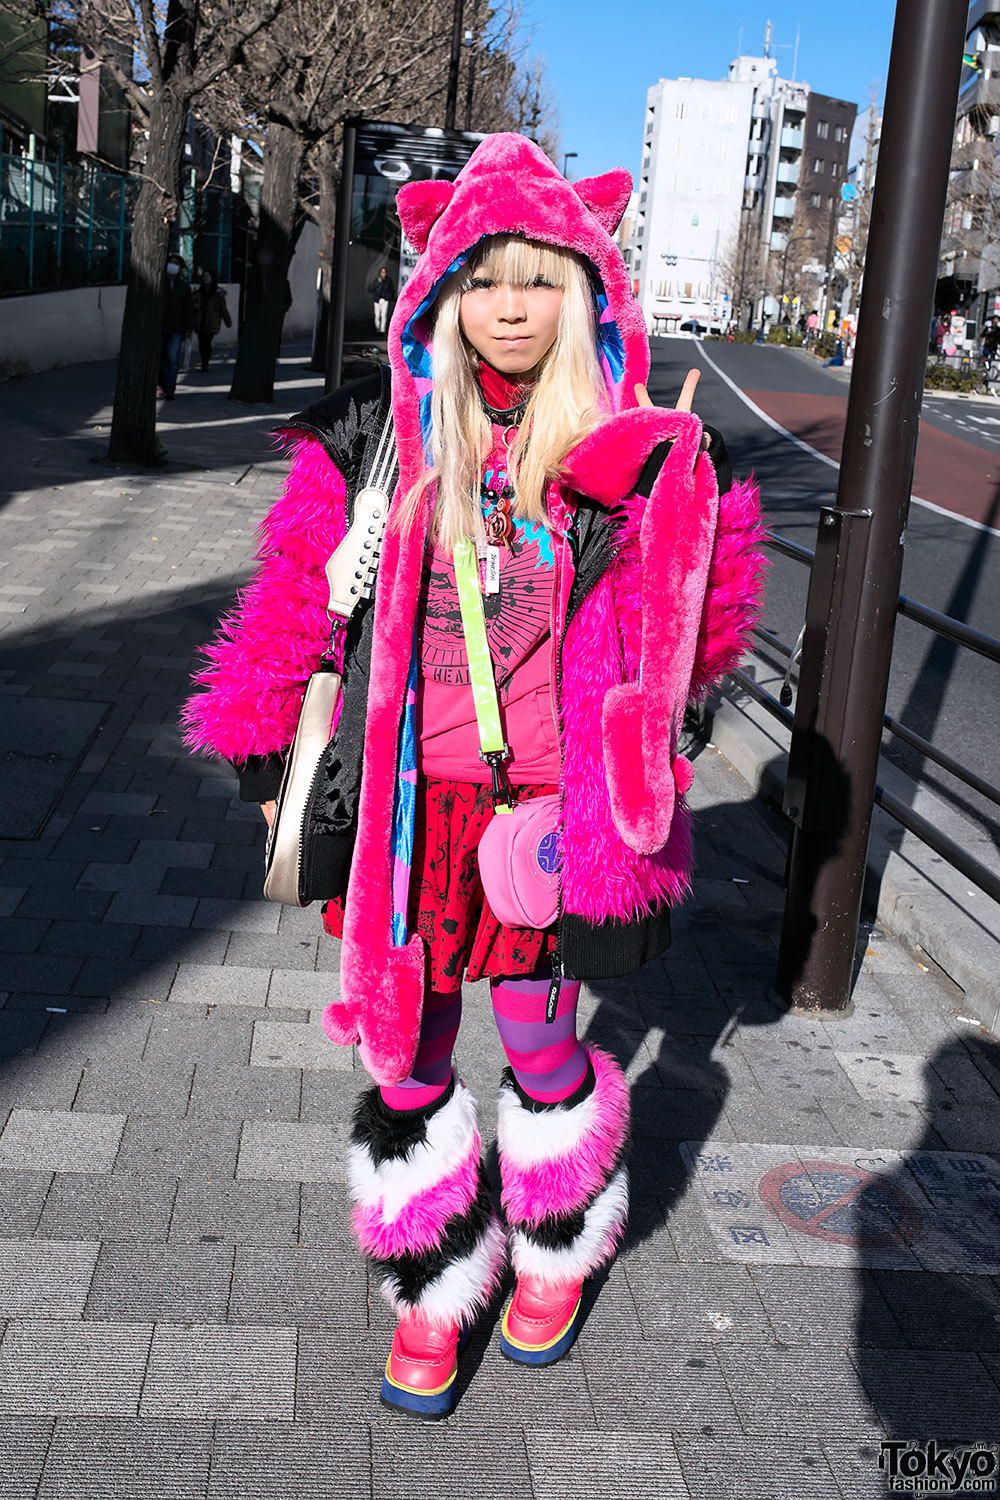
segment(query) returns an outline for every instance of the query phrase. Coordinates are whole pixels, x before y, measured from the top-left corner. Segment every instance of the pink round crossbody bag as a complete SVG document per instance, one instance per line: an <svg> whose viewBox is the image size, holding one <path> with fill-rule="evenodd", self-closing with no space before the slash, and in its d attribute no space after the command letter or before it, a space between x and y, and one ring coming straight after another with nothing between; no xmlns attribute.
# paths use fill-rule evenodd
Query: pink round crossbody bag
<svg viewBox="0 0 1000 1500"><path fill-rule="evenodd" d="M486 898L494 915L505 926L545 929L557 919L559 894L559 829L560 809L558 796L545 796L516 805L508 815L493 817L478 845L479 869Z"/></svg>
<svg viewBox="0 0 1000 1500"><path fill-rule="evenodd" d="M541 797L516 805L504 765L510 753L504 740L485 624L475 546L465 537L453 546L453 558L480 740L480 757L492 771L494 815L478 845L479 870L486 898L494 915L505 926L546 929L557 919L559 899L559 836L560 808L558 796Z"/></svg>

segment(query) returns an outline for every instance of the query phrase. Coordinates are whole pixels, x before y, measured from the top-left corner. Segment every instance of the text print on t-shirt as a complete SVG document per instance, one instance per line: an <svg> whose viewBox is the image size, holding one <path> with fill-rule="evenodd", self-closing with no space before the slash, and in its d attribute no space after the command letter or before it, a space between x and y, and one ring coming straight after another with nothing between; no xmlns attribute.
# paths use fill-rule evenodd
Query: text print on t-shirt
<svg viewBox="0 0 1000 1500"><path fill-rule="evenodd" d="M488 640L502 697L503 684L549 630L554 580L554 558L550 534L544 526L512 516L508 544L499 549L500 583L499 591L483 595ZM468 686L470 678L454 570L450 557L435 546L429 549L423 577L423 625L421 645L421 675L439 683ZM480 497L485 522L489 522L509 485L504 467L489 466L484 471Z"/></svg>

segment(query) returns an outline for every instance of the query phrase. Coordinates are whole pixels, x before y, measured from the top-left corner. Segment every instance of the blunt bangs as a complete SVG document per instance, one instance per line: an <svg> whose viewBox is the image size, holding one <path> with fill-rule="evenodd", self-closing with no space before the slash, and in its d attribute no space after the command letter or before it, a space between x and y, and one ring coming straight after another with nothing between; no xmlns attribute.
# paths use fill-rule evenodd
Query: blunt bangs
<svg viewBox="0 0 1000 1500"><path fill-rule="evenodd" d="M464 283L476 276L484 276L499 284L526 287L540 277L556 287L566 288L571 274L570 263L576 259L571 251L515 235L488 236L473 251L464 269Z"/></svg>

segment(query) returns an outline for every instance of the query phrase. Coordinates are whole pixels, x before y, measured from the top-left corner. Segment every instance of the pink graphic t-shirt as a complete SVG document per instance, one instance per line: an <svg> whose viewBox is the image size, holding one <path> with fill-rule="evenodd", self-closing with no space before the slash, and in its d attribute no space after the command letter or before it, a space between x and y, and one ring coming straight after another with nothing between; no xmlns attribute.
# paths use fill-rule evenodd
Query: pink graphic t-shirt
<svg viewBox="0 0 1000 1500"><path fill-rule="evenodd" d="M513 784L559 782L560 761L551 682L552 660L551 620L556 570L550 534L545 527L513 518L509 544L499 549L499 592L483 594L483 605L504 733L512 754L506 768ZM423 574L418 709L420 768L425 775L479 783L490 782L490 770L478 759L479 741L455 575L450 556L433 544L428 550ZM509 485L501 429L494 427L495 447L482 475L481 502L487 524ZM480 563L481 581L485 580L485 565Z"/></svg>

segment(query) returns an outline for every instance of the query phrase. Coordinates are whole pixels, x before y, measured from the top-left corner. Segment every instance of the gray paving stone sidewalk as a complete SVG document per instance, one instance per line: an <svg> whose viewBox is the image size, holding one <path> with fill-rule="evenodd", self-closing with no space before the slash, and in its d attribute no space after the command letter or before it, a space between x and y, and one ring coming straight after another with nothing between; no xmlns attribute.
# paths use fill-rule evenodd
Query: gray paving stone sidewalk
<svg viewBox="0 0 1000 1500"><path fill-rule="evenodd" d="M194 652L247 572L252 532L281 482L267 428L319 392L299 350L286 350L277 408L249 410L227 403L228 370L189 375L167 413L169 467L136 475L103 466L112 368L81 367L0 387L4 493L0 498L0 688L6 725L41 724L53 703L77 748L33 742L28 810L44 826L0 842L0 1488L4 1500L289 1500L293 1497L682 1497L705 1500L883 1496L882 1440L991 1445L1000 1437L1000 1046L962 1019L962 993L880 931L865 930L851 1014L825 1019L785 1014L769 998L780 914L785 832L711 746L693 741L699 858L694 899L676 917L672 952L630 979L585 990L586 1036L618 1054L634 1087L633 1211L624 1253L588 1299L587 1323L571 1357L548 1372L521 1371L498 1357L495 1308L463 1357L457 1413L437 1429L393 1419L376 1400L392 1322L353 1254L343 1189L344 1136L364 1072L321 1035L318 1013L337 988L337 944L320 934L318 913L278 911L259 900L263 821L236 800L228 769L184 754L176 720ZM492 1138L500 1055L483 987L469 990L458 1055Z"/></svg>

